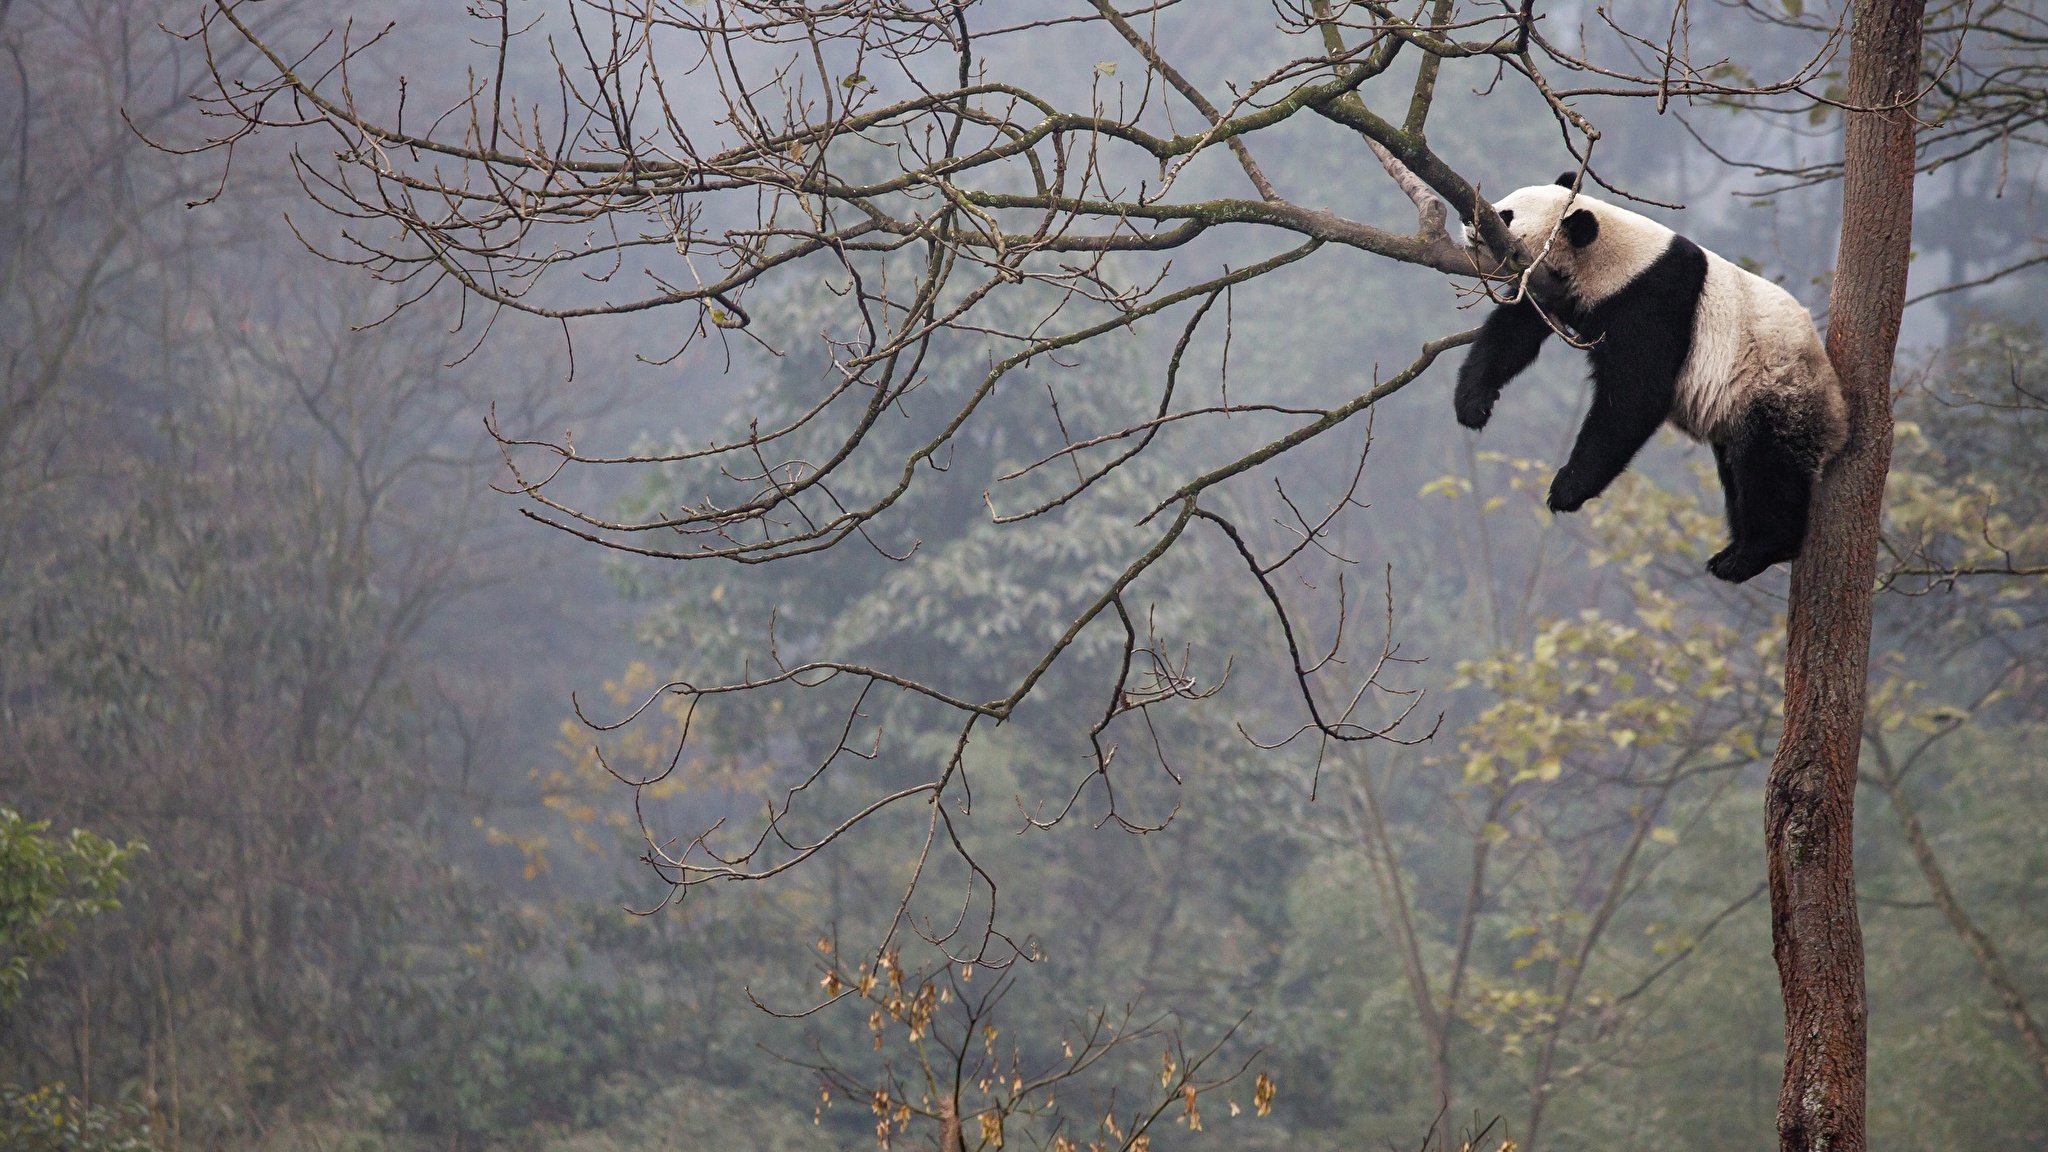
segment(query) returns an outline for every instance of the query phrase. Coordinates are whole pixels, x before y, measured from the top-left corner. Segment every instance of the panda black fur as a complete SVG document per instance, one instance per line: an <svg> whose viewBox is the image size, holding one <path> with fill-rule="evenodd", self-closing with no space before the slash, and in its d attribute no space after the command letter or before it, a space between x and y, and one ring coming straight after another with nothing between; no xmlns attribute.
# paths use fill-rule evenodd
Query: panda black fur
<svg viewBox="0 0 2048 1152"><path fill-rule="evenodd" d="M1813 487L1823 467L1847 440L1847 406L1811 317L1793 296L1642 215L1571 191L1569 174L1555 184L1517 189L1495 206L1525 256L1538 260L1528 282L1534 300L1498 306L1486 321L1458 376L1454 407L1460 423L1475 429L1485 426L1502 387L1531 363L1551 331L1536 304L1589 342L1594 397L1570 457L1554 478L1547 503L1553 511L1574 512L1609 485L1665 421L1712 447L1724 491L1731 543L1707 562L1712 574L1738 583L1798 554L1805 535Z"/></svg>

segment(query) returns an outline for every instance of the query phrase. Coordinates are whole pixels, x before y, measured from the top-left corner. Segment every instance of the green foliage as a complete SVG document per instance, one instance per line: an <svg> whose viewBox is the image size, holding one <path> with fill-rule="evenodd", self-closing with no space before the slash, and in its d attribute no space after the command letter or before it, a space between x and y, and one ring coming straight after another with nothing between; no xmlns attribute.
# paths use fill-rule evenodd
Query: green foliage
<svg viewBox="0 0 2048 1152"><path fill-rule="evenodd" d="M2048 355L2038 325L1987 321L1975 325L1924 365L1899 403L1892 471L1888 479L1885 539L1893 573L1889 581L1909 591L1954 572L1981 575L2041 572L2048 563L2048 464L2039 448L2048 431L2048 401L2042 398L2040 381L2048 377ZM1963 589L1965 602L1993 596L2003 603L2002 621L2009 626L2019 618L2012 610L2033 593L2033 582L2015 581L1980 590Z"/></svg>
<svg viewBox="0 0 2048 1152"><path fill-rule="evenodd" d="M584 1129L626 1111L653 1086L653 1068L644 1062L656 1051L656 1020L638 984L607 986L584 979L539 979L514 967L470 964L442 982L416 988L389 1048L382 1084L400 1127L427 1134L471 1136L517 1132L531 1128Z"/></svg>
<svg viewBox="0 0 2048 1152"><path fill-rule="evenodd" d="M138 841L122 846L78 828L62 838L45 837L49 822L30 822L12 809L0 805L0 1010L16 1002L35 969L62 951L81 920L120 907L116 894L126 878L126 863L146 848Z"/></svg>
<svg viewBox="0 0 2048 1152"><path fill-rule="evenodd" d="M66 1091L60 1083L25 1092L11 1085L0 1086L0 1147L12 1152L156 1152L162 1145L156 1140L148 1110L137 1103L116 1109L87 1105Z"/></svg>

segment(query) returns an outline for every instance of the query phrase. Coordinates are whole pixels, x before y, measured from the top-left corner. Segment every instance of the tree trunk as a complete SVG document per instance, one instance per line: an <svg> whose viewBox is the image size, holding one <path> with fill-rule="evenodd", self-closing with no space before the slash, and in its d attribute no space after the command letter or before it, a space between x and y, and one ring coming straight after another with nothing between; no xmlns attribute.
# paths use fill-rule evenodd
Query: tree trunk
<svg viewBox="0 0 2048 1152"><path fill-rule="evenodd" d="M1810 534L1792 573L1785 680L1785 728L1771 768L1767 799L1767 853L1774 947L1785 1007L1786 1059L1777 1120L1782 1152L1862 1152L1865 1146L1866 1013L1862 944L1853 873L1853 806L1866 693L1875 558L1891 444L1890 383L1910 254L1916 128L1908 105L1918 84L1923 0L1867 0L1854 7L1846 103L1845 144L1842 233L1830 305L1827 350L1849 400L1851 440L1819 484Z"/></svg>

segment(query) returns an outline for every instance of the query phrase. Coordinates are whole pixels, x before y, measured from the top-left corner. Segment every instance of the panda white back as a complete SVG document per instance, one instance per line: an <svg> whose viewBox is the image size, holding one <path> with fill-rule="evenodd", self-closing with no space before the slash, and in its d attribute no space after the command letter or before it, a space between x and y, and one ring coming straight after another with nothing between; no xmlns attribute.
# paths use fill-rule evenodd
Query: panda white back
<svg viewBox="0 0 2048 1152"><path fill-rule="evenodd" d="M1731 436L1736 422L1761 398L1808 412L1825 431L1824 455L1833 455L1846 439L1848 408L1809 311L1785 289L1707 250L1708 271L1694 327L1692 349L1679 379L1673 423L1698 440L1715 443Z"/></svg>

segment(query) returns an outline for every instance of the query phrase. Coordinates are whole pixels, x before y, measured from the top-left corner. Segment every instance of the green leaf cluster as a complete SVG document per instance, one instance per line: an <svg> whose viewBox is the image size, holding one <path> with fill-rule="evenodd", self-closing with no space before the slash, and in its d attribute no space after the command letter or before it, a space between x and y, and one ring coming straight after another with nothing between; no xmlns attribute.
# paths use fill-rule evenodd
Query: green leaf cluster
<svg viewBox="0 0 2048 1152"><path fill-rule="evenodd" d="M48 821L29 821L13 809L0 806L0 1009L17 1001L36 968L62 952L79 921L120 906L116 895L125 879L128 861L147 849L137 840L123 846L79 828L60 838L47 836Z"/></svg>
<svg viewBox="0 0 2048 1152"><path fill-rule="evenodd" d="M88 1105L68 1092L61 1083L25 1091L11 1085L0 1086L0 1147L13 1152L154 1152L162 1146L154 1137L148 1110L139 1104L116 1109Z"/></svg>

